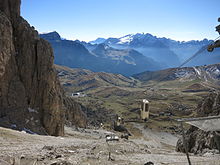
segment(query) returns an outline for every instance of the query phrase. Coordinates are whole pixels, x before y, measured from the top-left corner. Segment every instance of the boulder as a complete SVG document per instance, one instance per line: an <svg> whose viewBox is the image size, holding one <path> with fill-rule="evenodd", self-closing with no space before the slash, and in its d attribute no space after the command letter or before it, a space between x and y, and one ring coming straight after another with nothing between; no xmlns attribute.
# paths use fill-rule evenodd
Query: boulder
<svg viewBox="0 0 220 165"><path fill-rule="evenodd" d="M220 144L220 141L219 141L215 139L219 139L220 140L215 134L215 132L209 132L211 131L206 132L197 128L193 126L191 126L186 132L186 139L188 146L188 151L196 154L201 153L203 153L203 150L209 149L210 150L214 149L218 149L218 145ZM220 115L220 93L211 93L200 103L199 103L197 108L196 109L197 115L198 117L215 116ZM176 151L183 152L185 152L183 145L182 138L178 140L176 147Z"/></svg>

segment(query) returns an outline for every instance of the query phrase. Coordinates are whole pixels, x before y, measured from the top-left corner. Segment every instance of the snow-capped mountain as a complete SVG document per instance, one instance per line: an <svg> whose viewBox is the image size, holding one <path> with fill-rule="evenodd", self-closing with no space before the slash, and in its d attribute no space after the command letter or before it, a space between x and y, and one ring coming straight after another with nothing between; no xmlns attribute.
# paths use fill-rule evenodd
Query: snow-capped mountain
<svg viewBox="0 0 220 165"><path fill-rule="evenodd" d="M60 36L57 32L53 32L46 34L42 34L39 36L50 42L53 48L54 52L55 60L55 64L67 66L73 68L79 68L88 69L92 71L98 72L105 71L103 72L117 73L129 76L136 73L142 72L146 70L155 70L162 69L163 65L154 61L153 59L147 57L136 51L132 49L117 49L113 48L108 45L104 44L97 44L93 45L89 43L83 42L76 40L77 41L66 40L62 40Z"/></svg>
<svg viewBox="0 0 220 165"><path fill-rule="evenodd" d="M129 34L119 38L109 38L104 41L105 44L108 44L114 47L123 46L121 47L129 46L136 47L151 46L155 46L155 42L156 44L158 41L156 37L148 33L144 34L145 33L138 33L136 34Z"/></svg>
<svg viewBox="0 0 220 165"><path fill-rule="evenodd" d="M120 44L129 44L133 39L134 35L130 34L125 36L124 36L118 39L121 40L117 43Z"/></svg>
<svg viewBox="0 0 220 165"><path fill-rule="evenodd" d="M128 35L118 38L109 38L105 40L103 44L93 44L81 41L75 40L77 41L63 40L57 32L54 32L46 34L39 35L50 42L54 50L56 64L63 65L74 68L80 68L89 69L93 71L101 71L124 74L125 75L129 75L145 71L149 71L163 69L173 67L177 67L180 65L180 61L177 55L172 51L177 50L184 53L189 52L195 51L199 48L210 43L210 40L183 42L181 42L165 38L158 38L150 34L140 34L142 33ZM212 64L220 62L220 49L216 48L211 54L205 51L198 56L187 64L187 66L204 65Z"/></svg>
<svg viewBox="0 0 220 165"><path fill-rule="evenodd" d="M176 66L180 65L180 61L177 55L172 51L171 51L169 47L164 44L156 37L148 33L146 34L142 33L138 33L136 34L131 34L118 38L108 38L104 43L118 49L133 49L141 53L146 56L146 57L151 58L157 62L162 63L168 67L178 67Z"/></svg>
<svg viewBox="0 0 220 165"><path fill-rule="evenodd" d="M176 41L165 37L161 38L152 35L148 33L138 33L136 34L132 34L126 35L122 37L116 38L109 38L104 41L104 43L109 45L112 47L121 49L130 48L134 49L134 50L138 51L144 55L153 59L158 62L161 62L165 64L169 67L175 67L182 63L187 59L189 58L204 46L208 45L214 41L212 40L205 39L200 41L196 40L188 41L187 42L183 41ZM214 64L220 62L220 49L216 49L211 53L205 51L198 56L197 59L193 59L187 66L194 66L207 64Z"/></svg>

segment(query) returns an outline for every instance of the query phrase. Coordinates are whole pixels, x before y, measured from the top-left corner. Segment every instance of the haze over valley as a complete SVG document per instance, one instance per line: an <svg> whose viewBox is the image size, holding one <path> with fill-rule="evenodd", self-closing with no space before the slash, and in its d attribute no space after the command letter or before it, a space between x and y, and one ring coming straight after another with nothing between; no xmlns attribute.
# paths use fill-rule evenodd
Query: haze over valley
<svg viewBox="0 0 220 165"><path fill-rule="evenodd" d="M50 42L54 50L55 56L55 64L66 66L73 68L82 68L91 70L97 72L103 71L105 72L122 74L128 76L146 71L152 71L177 67L186 60L190 58L194 54L205 46L210 44L214 41L205 39L200 41L192 40L193 41L183 42L177 41L166 38L159 38L148 33L138 33L134 35L128 35L118 38L107 38L109 39L99 38L94 41L86 42L77 40L73 41L64 39L56 32L50 32L52 33L40 34L40 36ZM201 54L185 65L187 66L198 66L218 63L220 60L220 49L216 48L213 52L209 52L206 50Z"/></svg>
<svg viewBox="0 0 220 165"><path fill-rule="evenodd" d="M79 1L65 0L0 0L0 165L131 165L219 165L220 158L220 39L219 10L220 4L218 0L207 1L173 0L157 0L153 1L143 0L113 0L109 1L97 0L83 0ZM52 30L56 31L44 33L39 33Z"/></svg>

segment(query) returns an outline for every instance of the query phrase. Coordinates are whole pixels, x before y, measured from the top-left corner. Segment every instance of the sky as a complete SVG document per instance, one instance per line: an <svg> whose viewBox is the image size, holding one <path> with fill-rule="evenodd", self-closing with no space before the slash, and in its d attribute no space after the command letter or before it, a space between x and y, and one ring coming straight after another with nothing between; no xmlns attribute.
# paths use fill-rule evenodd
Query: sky
<svg viewBox="0 0 220 165"><path fill-rule="evenodd" d="M215 31L215 27L220 24L217 20L220 16L220 12L219 8L220 4L220 0L22 0L21 11L21 15L33 26L41 33L46 32L56 31L64 38L72 40L90 41L100 37L106 38L111 37L121 37L128 34L143 33L150 33L158 37L165 37L181 41L197 40L201 40L205 38L210 39L214 39L218 37L218 33Z"/></svg>

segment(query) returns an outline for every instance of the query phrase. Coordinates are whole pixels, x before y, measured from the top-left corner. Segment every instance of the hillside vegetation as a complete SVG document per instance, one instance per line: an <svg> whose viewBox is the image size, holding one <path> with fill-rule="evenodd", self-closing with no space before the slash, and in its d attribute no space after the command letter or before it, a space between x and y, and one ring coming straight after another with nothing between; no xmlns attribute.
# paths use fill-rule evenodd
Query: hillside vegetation
<svg viewBox="0 0 220 165"><path fill-rule="evenodd" d="M71 93L82 92L87 95L84 97L75 97L76 100L93 111L104 112L108 112L113 115L119 115L127 120L138 119L139 117L139 110L141 99L146 99L150 101L150 108L151 118L146 124L147 127L174 132L178 133L179 129L176 123L172 119L183 117L194 116L194 110L202 99L214 90L218 90L219 78L219 71L218 73L219 64L207 66L192 68L183 68L171 69L153 72L145 72L128 78L121 75L101 72L92 72L87 70L77 69L70 69L60 66L56 66L60 80L64 87L67 95L71 95ZM105 123L107 127L111 125L108 120L105 121L105 116L101 116L100 122Z"/></svg>

